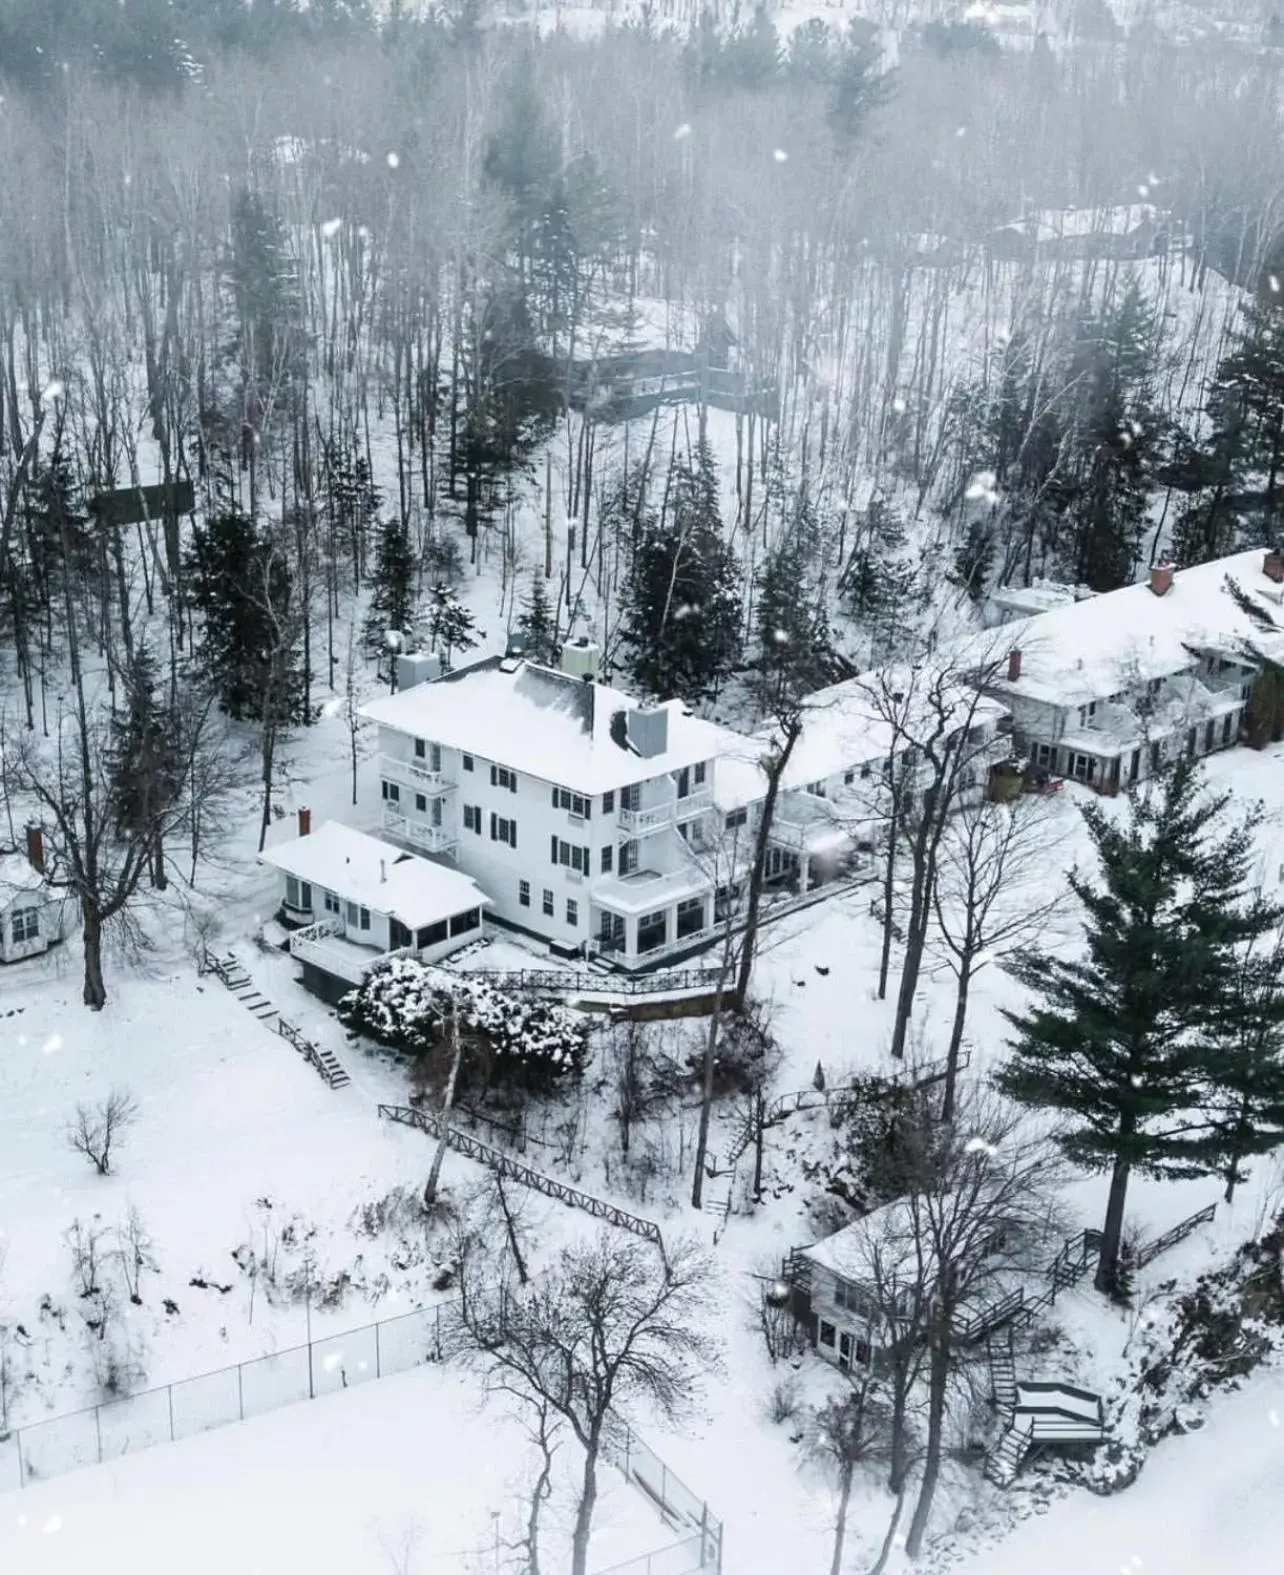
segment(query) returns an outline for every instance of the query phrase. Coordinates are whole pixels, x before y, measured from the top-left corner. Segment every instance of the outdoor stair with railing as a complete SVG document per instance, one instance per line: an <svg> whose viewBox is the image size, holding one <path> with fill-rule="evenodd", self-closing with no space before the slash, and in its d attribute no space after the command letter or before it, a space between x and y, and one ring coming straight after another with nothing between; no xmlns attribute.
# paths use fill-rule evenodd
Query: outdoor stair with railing
<svg viewBox="0 0 1284 1575"><path fill-rule="evenodd" d="M350 1084L350 1077L333 1052L312 1043L292 1024L285 1019L271 1002L259 992L250 974L233 952L219 959L207 951L203 955L202 971L214 974L264 1025L274 1025L279 1036L287 1040L319 1074L331 1089L338 1089Z"/></svg>
<svg viewBox="0 0 1284 1575"><path fill-rule="evenodd" d="M987 1456L985 1464L985 1475L992 1482L1001 1487L1009 1486L1016 1477L1032 1443L1030 1419L1023 1417L1013 1419L995 1447Z"/></svg>

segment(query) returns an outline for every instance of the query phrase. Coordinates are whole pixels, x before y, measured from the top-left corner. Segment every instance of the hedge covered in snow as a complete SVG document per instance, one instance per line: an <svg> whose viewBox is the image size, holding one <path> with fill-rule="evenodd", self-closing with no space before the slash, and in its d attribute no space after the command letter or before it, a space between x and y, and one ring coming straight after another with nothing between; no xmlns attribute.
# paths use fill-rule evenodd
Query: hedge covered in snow
<svg viewBox="0 0 1284 1575"><path fill-rule="evenodd" d="M343 1023L393 1048L423 1056L435 1050L446 1038L453 999L466 1048L460 1076L464 1086L501 1082L533 1089L545 1088L561 1078L580 1074L587 1058L590 1021L586 1014L555 1003L501 990L492 983L427 965L411 957L392 957L371 971L358 989L343 998L338 1011Z"/></svg>
<svg viewBox="0 0 1284 1575"><path fill-rule="evenodd" d="M1190 1431L1202 1425L1205 1403L1213 1390L1246 1374L1269 1356L1284 1353L1284 1214L1266 1235L1241 1247L1228 1267L1201 1275L1189 1290L1146 1308L1128 1348L1128 1368L1117 1393L1106 1403L1108 1442L1099 1449L1082 1474L1086 1484L1102 1494L1116 1491L1134 1482L1151 1447L1165 1436Z"/></svg>

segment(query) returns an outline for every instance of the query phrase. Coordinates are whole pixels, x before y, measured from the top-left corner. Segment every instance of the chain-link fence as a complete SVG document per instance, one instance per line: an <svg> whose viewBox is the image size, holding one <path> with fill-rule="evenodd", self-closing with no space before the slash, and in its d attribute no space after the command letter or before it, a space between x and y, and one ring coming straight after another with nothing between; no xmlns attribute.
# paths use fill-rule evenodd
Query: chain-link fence
<svg viewBox="0 0 1284 1575"><path fill-rule="evenodd" d="M443 1337L453 1302L414 1311L219 1370L0 1433L0 1492L160 1444L179 1440L363 1382L407 1370L442 1357Z"/></svg>
<svg viewBox="0 0 1284 1575"><path fill-rule="evenodd" d="M456 1301L450 1300L241 1363L0 1433L0 1492L211 1430L364 1382L442 1360L448 1351ZM688 1575L697 1569L721 1572L722 1526L702 1500L682 1483L624 1420L614 1417L603 1442L603 1454L648 1498L678 1538L673 1544L614 1567L601 1575Z"/></svg>

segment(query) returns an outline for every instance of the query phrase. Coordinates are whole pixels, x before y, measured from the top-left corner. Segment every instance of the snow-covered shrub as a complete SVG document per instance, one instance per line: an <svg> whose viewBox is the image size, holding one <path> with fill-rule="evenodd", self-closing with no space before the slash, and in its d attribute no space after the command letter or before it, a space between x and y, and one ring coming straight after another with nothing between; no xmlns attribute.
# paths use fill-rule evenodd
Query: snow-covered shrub
<svg viewBox="0 0 1284 1575"><path fill-rule="evenodd" d="M1281 1277L1284 1219L1282 1215L1268 1234L1241 1247L1228 1267L1201 1275L1190 1290L1158 1299L1143 1310L1127 1351L1128 1367L1117 1392L1107 1403L1108 1442L1099 1449L1083 1473L1088 1486L1101 1493L1118 1491L1134 1482L1151 1447L1164 1437L1201 1427L1205 1403L1214 1389L1251 1371L1267 1356L1284 1352L1284 1281Z"/></svg>
<svg viewBox="0 0 1284 1575"><path fill-rule="evenodd" d="M532 1091L544 1090L562 1078L580 1074L588 1055L589 1017L560 1004L503 991L490 982L432 967L409 957L393 957L370 972L359 989L344 997L338 1010L343 1023L390 1046L425 1058L445 1043L453 1002L465 1048L460 1074L460 1089L489 1087L493 1083L516 1085Z"/></svg>

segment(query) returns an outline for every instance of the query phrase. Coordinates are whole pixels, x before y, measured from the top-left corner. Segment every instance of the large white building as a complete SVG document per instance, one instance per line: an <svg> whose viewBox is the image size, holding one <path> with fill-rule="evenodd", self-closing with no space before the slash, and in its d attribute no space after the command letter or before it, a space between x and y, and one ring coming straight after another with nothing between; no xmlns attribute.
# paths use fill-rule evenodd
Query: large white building
<svg viewBox="0 0 1284 1575"><path fill-rule="evenodd" d="M604 955L625 968L647 967L699 949L710 940L717 871L710 840L714 780L721 730L691 715L679 701L647 706L595 680L591 647L572 647L563 655L564 666L588 671L556 671L516 657L492 658L373 702L362 711L377 727L383 832L408 848L451 863L477 881L492 901L488 917L540 937L564 955Z"/></svg>
<svg viewBox="0 0 1284 1575"><path fill-rule="evenodd" d="M1147 581L1053 610L1001 630L1012 646L1006 663L986 687L1013 714L1015 728L1033 766L1112 794L1152 775L1181 753L1201 755L1234 745L1240 739L1256 676L1253 651L1284 659L1284 557L1273 551L1256 549L1185 569L1158 563Z"/></svg>

